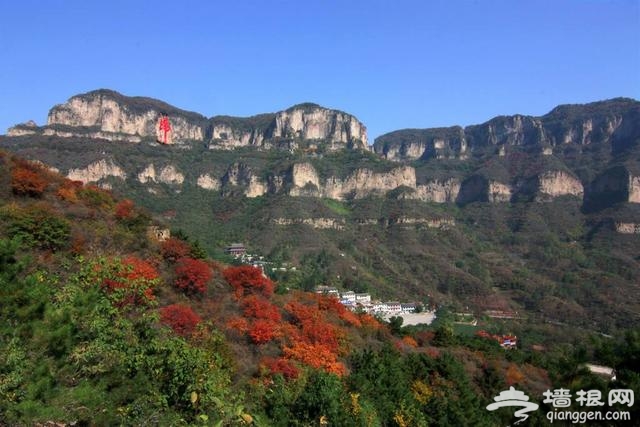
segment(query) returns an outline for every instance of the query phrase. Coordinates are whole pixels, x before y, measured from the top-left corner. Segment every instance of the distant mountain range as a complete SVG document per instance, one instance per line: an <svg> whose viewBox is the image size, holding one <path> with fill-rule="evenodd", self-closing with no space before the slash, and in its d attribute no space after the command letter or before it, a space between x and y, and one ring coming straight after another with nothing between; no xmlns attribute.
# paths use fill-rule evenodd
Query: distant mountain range
<svg viewBox="0 0 640 427"><path fill-rule="evenodd" d="M45 127L31 122L12 127L0 140L0 147L45 163L73 179L94 183L132 197L170 225L200 239L213 254L232 241L243 241L254 251L301 266L301 270L324 282L356 289L368 289L381 297L426 298L484 309L524 310L536 316L591 325L596 318L603 330L619 323L637 322L640 305L636 291L640 269L640 261L631 255L640 248L640 101L620 98L588 104L558 106L545 116L500 116L478 126L399 130L381 136L369 147L365 126L353 115L312 104L301 104L279 112L244 118L221 116L209 118L148 98L128 97L106 89L75 96L51 109ZM166 114L171 122L173 146L156 144L158 118ZM282 278L302 287L306 286L305 277Z"/></svg>

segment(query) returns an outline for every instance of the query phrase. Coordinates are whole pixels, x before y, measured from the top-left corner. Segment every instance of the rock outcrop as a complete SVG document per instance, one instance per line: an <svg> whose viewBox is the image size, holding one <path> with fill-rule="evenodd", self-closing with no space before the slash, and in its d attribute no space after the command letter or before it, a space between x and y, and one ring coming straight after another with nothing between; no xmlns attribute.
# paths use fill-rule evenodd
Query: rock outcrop
<svg viewBox="0 0 640 427"><path fill-rule="evenodd" d="M88 128L88 130L101 132L105 135L110 135L109 139L125 139L121 135L137 136L143 138L155 138L158 119L162 113L170 114L174 141L197 140L203 140L206 129L206 118L198 114L181 110L160 101L141 97L126 97L116 92L108 90L99 90L72 97L63 104L57 105L50 110L48 118L49 127L61 126L75 128ZM75 134L83 131L79 129L70 132Z"/></svg>
<svg viewBox="0 0 640 427"><path fill-rule="evenodd" d="M153 164L150 164L137 175L138 181L142 183L161 183L175 185L179 185L183 183L185 178L183 174L177 170L175 166L171 165L167 165L161 168L160 167L157 173L156 168Z"/></svg>
<svg viewBox="0 0 640 427"><path fill-rule="evenodd" d="M584 191L581 181L568 173L561 171L551 171L542 174L538 178L538 190L540 194L539 201L550 200L548 199L567 195L575 196L581 198L582 198Z"/></svg>
<svg viewBox="0 0 640 427"><path fill-rule="evenodd" d="M209 147L213 149L231 149L250 146L264 149L277 148L293 149L299 147L299 143L303 141L318 141L323 143L325 149L330 151L345 148L368 149L366 127L353 116L343 112L326 108L313 104L301 104L274 114L264 114L247 118L239 118L220 116L211 119L210 142Z"/></svg>
<svg viewBox="0 0 640 427"><path fill-rule="evenodd" d="M103 159L90 164L84 168L78 168L70 169L67 173L67 177L72 180L81 181L85 183L95 183L109 177L113 177L125 180L126 178L126 173L122 168L109 159Z"/></svg>
<svg viewBox="0 0 640 427"><path fill-rule="evenodd" d="M244 118L219 116L208 119L199 114L182 110L158 100L142 97L128 97L114 91L102 89L75 96L50 110L46 127L39 127L31 122L14 126L7 132L12 136L40 134L65 138L78 137L137 143L144 141L160 140L158 127L159 119L166 114L170 124L169 136L172 142L180 144L190 142L207 141L211 149L235 149L240 147L293 149L306 141L314 141L328 151L346 148L368 150L366 127L350 114L312 104L301 104L283 111Z"/></svg>
<svg viewBox="0 0 640 427"><path fill-rule="evenodd" d="M569 145L583 146L595 143L608 145L610 151L616 153L628 148L630 144L636 144L640 136L640 128L637 124L640 119L640 102L631 99L619 98L611 100L581 105L571 105L559 106L546 115L539 117L518 115L496 117L483 124L463 127L423 129L410 129L395 131L376 138L374 145L374 151L388 159L396 161L414 160L420 158L465 158L470 151L492 146L500 147L500 155L504 154L503 146L514 146L539 147L539 152L549 155L553 152L553 147Z"/></svg>
<svg viewBox="0 0 640 427"><path fill-rule="evenodd" d="M221 185L220 181L218 179L214 178L210 175L205 173L198 176L196 183L198 187L209 190L219 190Z"/></svg>

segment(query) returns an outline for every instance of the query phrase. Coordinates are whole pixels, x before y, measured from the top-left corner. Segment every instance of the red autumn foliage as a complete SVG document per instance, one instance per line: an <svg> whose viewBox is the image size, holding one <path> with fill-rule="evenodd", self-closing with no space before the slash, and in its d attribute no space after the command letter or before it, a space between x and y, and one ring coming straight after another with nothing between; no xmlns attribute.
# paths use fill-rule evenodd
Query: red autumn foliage
<svg viewBox="0 0 640 427"><path fill-rule="evenodd" d="M13 192L18 195L25 195L35 197L40 197L48 186L48 181L42 175L37 167L31 167L26 165L22 166L18 166L13 169L11 173L11 187Z"/></svg>
<svg viewBox="0 0 640 427"><path fill-rule="evenodd" d="M298 377L299 371L295 365L289 360L282 358L275 359L273 358L266 358L260 363L273 375L280 374L284 377L288 379L294 379Z"/></svg>
<svg viewBox="0 0 640 427"><path fill-rule="evenodd" d="M172 328L175 333L181 336L188 336L192 334L197 326L202 320L200 316L191 309L191 307L181 304L173 304L160 309L160 319L162 323Z"/></svg>
<svg viewBox="0 0 640 427"><path fill-rule="evenodd" d="M348 323L353 326L361 327L361 322L357 315L348 309L336 298L332 296L318 295L318 305L321 310L325 310L337 314L340 319Z"/></svg>
<svg viewBox="0 0 640 427"><path fill-rule="evenodd" d="M176 277L175 282L175 286L189 294L193 294L198 293L203 294L206 290L206 286L213 276L213 272L207 263L201 260L185 257L178 261L175 268Z"/></svg>
<svg viewBox="0 0 640 427"><path fill-rule="evenodd" d="M269 278L265 277L260 269L250 266L236 266L234 267L229 267L223 271L223 274L228 283L233 287L237 298L250 294L261 294L268 298L273 294L274 288L274 284Z"/></svg>
<svg viewBox="0 0 640 427"><path fill-rule="evenodd" d="M118 290L126 292L119 302L119 305L125 305L134 304L141 305L154 299L153 292L154 281L159 278L159 274L155 267L149 263L134 256L128 256L121 261L121 266L117 268L112 277L103 280L103 286L107 291L112 292Z"/></svg>
<svg viewBox="0 0 640 427"><path fill-rule="evenodd" d="M242 300L243 313L246 317L270 320L274 322L281 322L281 315L279 309L269 301L261 297L254 295L250 295Z"/></svg>
<svg viewBox="0 0 640 427"><path fill-rule="evenodd" d="M125 220L131 218L133 214L134 205L133 201L128 199L124 199L117 204L115 208L115 217L120 220Z"/></svg>
<svg viewBox="0 0 640 427"><path fill-rule="evenodd" d="M249 324L248 320L242 317L237 316L229 319L226 323L225 328L235 330L242 334L246 333L249 329Z"/></svg>
<svg viewBox="0 0 640 427"><path fill-rule="evenodd" d="M161 243L161 254L164 259L171 262L175 262L178 260L189 256L191 252L191 248L188 243L176 238L170 238Z"/></svg>
<svg viewBox="0 0 640 427"><path fill-rule="evenodd" d="M270 320L262 319L256 319L252 324L249 329L248 333L251 339L254 343L259 345L264 344L272 340L278 336L278 324Z"/></svg>
<svg viewBox="0 0 640 427"><path fill-rule="evenodd" d="M297 323L301 325L305 322L311 321L321 315L320 314L319 311L313 307L303 304L297 301L291 301L286 304L284 308L293 316Z"/></svg>

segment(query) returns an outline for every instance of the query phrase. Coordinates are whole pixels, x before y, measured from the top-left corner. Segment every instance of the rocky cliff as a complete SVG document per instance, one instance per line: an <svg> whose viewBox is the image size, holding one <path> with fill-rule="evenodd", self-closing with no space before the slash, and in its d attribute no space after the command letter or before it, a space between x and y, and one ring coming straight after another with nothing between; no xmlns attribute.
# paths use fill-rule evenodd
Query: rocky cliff
<svg viewBox="0 0 640 427"><path fill-rule="evenodd" d="M399 161L433 158L466 158L470 152L487 147L522 146L537 147L540 153L551 154L556 150L562 150L568 145L586 146L592 144L606 144L611 152L617 153L637 144L640 137L640 102L630 99L619 98L611 100L582 105L567 105L558 107L542 117L535 117L519 115L496 117L483 124L463 127L424 129L410 129L395 131L376 138L374 145L375 152L390 160Z"/></svg>
<svg viewBox="0 0 640 427"><path fill-rule="evenodd" d="M249 146L265 149L276 148L294 149L300 146L307 147L311 141L321 144L328 151L344 148L368 149L366 127L353 116L343 112L326 108L313 104L301 104L279 112L245 118L218 116L209 119L199 114L179 109L161 101L143 97L128 97L114 91L102 89L71 97L67 102L55 106L50 110L46 126L40 127L32 122L16 125L8 130L8 136L36 135L40 134L65 138L79 137L139 143L143 141L156 139L158 120L164 113L168 116L171 127L171 139L174 143L183 144L195 141L206 141L211 149L230 149Z"/></svg>
<svg viewBox="0 0 640 427"><path fill-rule="evenodd" d="M325 149L330 151L343 148L368 149L366 127L353 116L343 112L324 108L315 104L300 104L283 111L273 114L266 114L245 118L239 118L220 116L211 119L210 138L210 148L217 149L229 149L250 146L268 149L273 148L285 148L290 150L298 148L307 148L309 144L299 144L305 141L317 141L322 142Z"/></svg>

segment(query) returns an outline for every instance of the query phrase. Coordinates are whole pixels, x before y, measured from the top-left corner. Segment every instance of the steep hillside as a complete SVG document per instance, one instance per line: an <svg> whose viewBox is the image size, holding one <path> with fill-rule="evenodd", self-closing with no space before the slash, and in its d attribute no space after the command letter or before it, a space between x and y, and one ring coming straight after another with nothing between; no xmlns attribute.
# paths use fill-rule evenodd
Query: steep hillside
<svg viewBox="0 0 640 427"><path fill-rule="evenodd" d="M453 329L452 316L442 309L433 328L402 328L397 319L385 324L368 315L349 312L335 298L285 289L249 266L229 266L203 259L197 244L159 233L163 229L130 201L116 198L110 192L69 180L42 167L0 151L0 425L313 425L319 423L345 426L376 425L464 425L489 426L511 422L512 412L488 412L485 408L500 391L514 385L528 394L547 411L553 409L542 403L542 392L555 386L596 387L606 395L610 387L639 388L632 374L638 334L608 343L593 335L590 348L578 347L588 337L581 331L572 331L558 348L551 343L543 355L533 348L548 327L522 334L531 341L507 353L486 333L471 337ZM618 369L618 382L611 384L577 367L587 359L611 364ZM517 320L507 323L483 319L480 325L496 334L527 327ZM544 420L544 411L532 414L532 422Z"/></svg>
<svg viewBox="0 0 640 427"><path fill-rule="evenodd" d="M640 243L640 162L638 102L626 98L584 105L562 106L539 118L521 116L499 117L479 126L394 132L378 139L374 147L378 154L359 148L364 129L352 115L304 103L282 112L246 118L216 117L208 120L202 137L160 147L153 142L154 129L138 134L141 142L97 140L88 128L67 124L69 136L52 133L49 127L31 128L31 133L18 135L16 128L0 139L0 146L50 165L72 179L91 182L136 200L160 220L202 242L211 254L223 260L222 249L237 240L276 264L285 262L297 267L297 272L280 278L291 288L309 289L319 282L369 291L381 298L400 298L465 308L481 314L488 310L513 310L537 323L560 322L607 333L639 323ZM183 118L196 126L200 117L142 98L129 98L102 91L73 97L62 111L82 99L104 97L137 115L166 113L176 124ZM115 114L92 107L102 133Z"/></svg>

